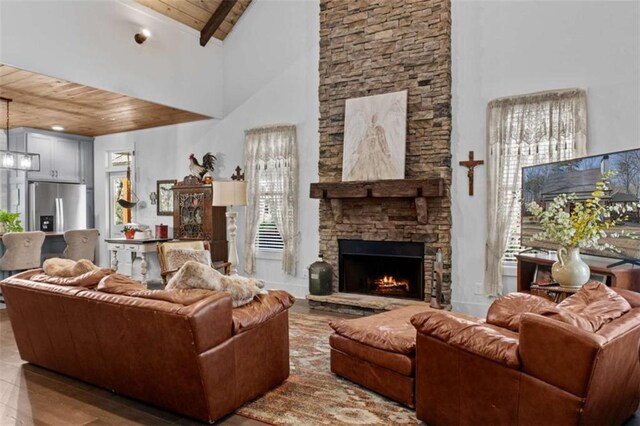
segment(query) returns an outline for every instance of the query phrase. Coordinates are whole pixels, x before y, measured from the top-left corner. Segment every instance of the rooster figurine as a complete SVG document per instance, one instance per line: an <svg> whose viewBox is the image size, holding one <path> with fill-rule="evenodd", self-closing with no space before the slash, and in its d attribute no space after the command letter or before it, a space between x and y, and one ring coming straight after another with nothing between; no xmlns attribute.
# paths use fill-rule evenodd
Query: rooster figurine
<svg viewBox="0 0 640 426"><path fill-rule="evenodd" d="M213 172L214 170L216 160L217 160L216 156L209 152L203 156L202 164L200 164L193 153L189 155L190 164L189 168L191 175L196 176L201 180L209 172Z"/></svg>

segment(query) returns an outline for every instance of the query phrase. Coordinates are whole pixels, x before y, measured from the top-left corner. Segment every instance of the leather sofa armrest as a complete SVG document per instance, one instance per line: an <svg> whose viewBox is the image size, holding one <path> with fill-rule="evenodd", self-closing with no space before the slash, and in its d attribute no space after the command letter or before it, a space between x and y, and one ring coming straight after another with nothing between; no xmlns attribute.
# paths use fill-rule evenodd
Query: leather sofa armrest
<svg viewBox="0 0 640 426"><path fill-rule="evenodd" d="M606 341L604 337L583 330L579 328L553 319L534 314L523 314L521 319L519 343L519 354L524 372L543 381L580 397L584 398L596 359Z"/></svg>
<svg viewBox="0 0 640 426"><path fill-rule="evenodd" d="M630 304L632 308L640 307L640 293L633 291L625 289L617 288L611 288L614 290L621 296Z"/></svg>
<svg viewBox="0 0 640 426"><path fill-rule="evenodd" d="M202 353L218 345L231 338L233 330L232 307L232 300L229 294L224 292L212 294L212 295L193 304L181 309L181 313L185 314L190 322L194 335L194 340L197 352Z"/></svg>
<svg viewBox="0 0 640 426"><path fill-rule="evenodd" d="M487 324L479 318L467 315L437 310L430 310L423 313L417 314L410 320L419 333L433 337L452 346L513 368L518 368L520 364L518 357L518 334L507 329Z"/></svg>
<svg viewBox="0 0 640 426"><path fill-rule="evenodd" d="M440 340L447 342L462 329L471 325L480 324L484 322L479 318L468 315L450 312L441 310L430 309L426 311L412 316L411 321L417 332L437 338Z"/></svg>

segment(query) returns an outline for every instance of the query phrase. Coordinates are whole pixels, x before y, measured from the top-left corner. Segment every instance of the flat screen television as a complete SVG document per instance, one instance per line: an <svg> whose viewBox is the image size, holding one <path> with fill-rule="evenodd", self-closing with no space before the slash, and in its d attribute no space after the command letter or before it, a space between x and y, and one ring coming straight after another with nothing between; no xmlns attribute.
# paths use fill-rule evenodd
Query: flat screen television
<svg viewBox="0 0 640 426"><path fill-rule="evenodd" d="M539 249L558 250L557 242L539 241L531 238L541 230L537 220L526 210L526 204L535 201L543 208L559 194L575 194L578 200L590 198L597 182L605 171L611 171L618 173L608 181L610 188L602 199L607 203L629 203L638 202L640 198L640 149L623 151L527 167L522 168L521 244L525 247ZM601 243L607 242L618 248L619 252L590 249L581 249L582 253L628 260L640 260L640 240L626 237L602 238ZM628 216L628 220L619 227L640 234L640 211L636 208Z"/></svg>

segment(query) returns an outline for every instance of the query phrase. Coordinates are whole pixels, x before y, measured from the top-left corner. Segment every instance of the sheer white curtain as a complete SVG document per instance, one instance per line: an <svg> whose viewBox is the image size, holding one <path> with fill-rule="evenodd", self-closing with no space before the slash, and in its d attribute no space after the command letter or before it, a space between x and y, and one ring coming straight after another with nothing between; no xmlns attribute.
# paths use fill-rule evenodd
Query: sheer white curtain
<svg viewBox="0 0 640 426"><path fill-rule="evenodd" d="M491 101L487 110L488 194L487 241L486 241L484 287L485 294L489 296L499 296L502 292L502 261L509 240L513 222L519 218L521 177L521 167L554 161L558 161L586 155L587 127L586 91L578 89L567 89L498 99Z"/></svg>
<svg viewBox="0 0 640 426"><path fill-rule="evenodd" d="M255 241L260 213L259 206L261 193L267 194L267 202L275 223L283 239L282 269L288 274L295 275L297 255L297 206L298 184L298 162L296 136L296 127L291 125L284 126L273 126L253 129L245 131L245 156L248 187L248 205L246 210L245 259L245 271L252 274L255 270Z"/></svg>

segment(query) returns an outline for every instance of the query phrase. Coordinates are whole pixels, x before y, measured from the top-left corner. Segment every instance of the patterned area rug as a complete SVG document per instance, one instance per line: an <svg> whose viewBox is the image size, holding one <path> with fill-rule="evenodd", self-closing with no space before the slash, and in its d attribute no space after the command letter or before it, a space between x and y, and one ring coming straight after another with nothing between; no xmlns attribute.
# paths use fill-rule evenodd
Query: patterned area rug
<svg viewBox="0 0 640 426"><path fill-rule="evenodd" d="M242 407L236 414L255 419L263 422L280 425L417 425L422 424L416 417L414 411L337 376L330 372L330 349L328 341L331 330L328 324L334 318L318 314L305 314L290 312L290 348L291 374L285 383L257 400Z"/></svg>

